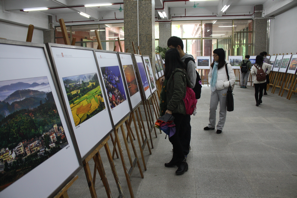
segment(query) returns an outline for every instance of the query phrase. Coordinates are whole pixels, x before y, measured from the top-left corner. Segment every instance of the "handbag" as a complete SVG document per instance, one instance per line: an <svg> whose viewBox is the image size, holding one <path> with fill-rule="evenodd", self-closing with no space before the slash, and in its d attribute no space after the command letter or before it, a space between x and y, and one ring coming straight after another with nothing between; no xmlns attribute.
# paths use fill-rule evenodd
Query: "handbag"
<svg viewBox="0 0 297 198"><path fill-rule="evenodd" d="M229 83L229 86L227 91L226 102L227 111L230 112L232 112L234 109L234 103L233 92L231 84L230 84L228 71L227 64L225 66L228 79Z"/></svg>

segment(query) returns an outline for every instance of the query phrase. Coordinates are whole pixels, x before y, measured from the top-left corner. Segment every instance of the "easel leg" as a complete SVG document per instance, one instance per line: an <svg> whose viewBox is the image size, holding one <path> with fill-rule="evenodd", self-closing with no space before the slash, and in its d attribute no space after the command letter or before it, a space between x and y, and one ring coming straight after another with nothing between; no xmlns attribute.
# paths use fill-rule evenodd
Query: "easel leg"
<svg viewBox="0 0 297 198"><path fill-rule="evenodd" d="M124 159L124 156L123 156L121 147L118 135L115 131L115 138L117 145L118 143L119 152L123 167L126 178L126 179L128 186L131 197L134 198L134 195L132 187L129 176L127 170ZM116 132L119 129L115 129Z"/></svg>
<svg viewBox="0 0 297 198"><path fill-rule="evenodd" d="M111 131L110 135L113 146L113 150L112 154L113 152L112 156L114 160L114 154L118 155L117 156L117 160L119 158L118 153L116 147L116 143L113 138L112 133Z"/></svg>
<svg viewBox="0 0 297 198"><path fill-rule="evenodd" d="M87 181L89 188L92 198L97 198L97 196L92 180L91 172L90 170L89 163L85 161L83 161L83 165L84 167L85 173L87 180Z"/></svg>
<svg viewBox="0 0 297 198"><path fill-rule="evenodd" d="M143 129L143 134L141 129L141 135L142 137L144 132L144 134L148 144L150 154L152 154L151 152L151 148L153 148L153 145L151 144L151 147L150 148L149 142L146 131L143 121L142 116L140 112L140 107L137 107L139 108L135 110L138 122L140 126L140 127L138 128ZM140 123L139 116L141 120L141 121ZM151 142L152 143L152 138L151 141ZM150 139L151 137L150 135Z"/></svg>
<svg viewBox="0 0 297 198"><path fill-rule="evenodd" d="M133 164L131 156L129 147L127 141L125 137L125 132L122 124L121 126L120 126L124 141L126 149L127 149L127 152L131 167L133 167Z"/></svg>
<svg viewBox="0 0 297 198"><path fill-rule="evenodd" d="M148 132L150 136L151 144L153 149L153 144L151 134L149 123L150 122L148 116L147 117L147 112L145 102L143 102L143 104L146 120L147 122ZM139 111L141 118L142 118L140 111Z"/></svg>
<svg viewBox="0 0 297 198"><path fill-rule="evenodd" d="M140 140L139 134L136 123L135 119L134 112L132 112L132 117L134 124L135 130L136 128L136 133L138 141L140 151L144 167L145 172L147 170L144 157L143 152L142 146ZM130 126L129 128L131 129Z"/></svg>
<svg viewBox="0 0 297 198"><path fill-rule="evenodd" d="M149 100L146 101L146 102L148 113L150 125L150 129L151 131L153 127L155 133L155 137L157 138L157 134L154 126L153 118L152 114Z"/></svg>

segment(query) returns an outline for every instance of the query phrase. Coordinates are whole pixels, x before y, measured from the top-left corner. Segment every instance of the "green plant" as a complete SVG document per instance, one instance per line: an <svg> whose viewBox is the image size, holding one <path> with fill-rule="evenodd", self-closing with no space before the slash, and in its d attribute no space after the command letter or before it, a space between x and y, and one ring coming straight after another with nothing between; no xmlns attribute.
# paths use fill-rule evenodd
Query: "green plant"
<svg viewBox="0 0 297 198"><path fill-rule="evenodd" d="M164 58L165 60L165 55L166 51L170 48L166 47L168 48L162 48L164 47L157 46L155 50L155 52L160 54L163 60Z"/></svg>

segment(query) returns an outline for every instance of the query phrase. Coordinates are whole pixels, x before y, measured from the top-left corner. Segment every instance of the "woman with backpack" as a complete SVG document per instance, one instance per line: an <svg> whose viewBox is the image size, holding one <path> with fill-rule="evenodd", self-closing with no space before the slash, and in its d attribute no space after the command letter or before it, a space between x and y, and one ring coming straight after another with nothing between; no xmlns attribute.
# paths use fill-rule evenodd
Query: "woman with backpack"
<svg viewBox="0 0 297 198"><path fill-rule="evenodd" d="M231 65L225 61L225 52L222 48L218 48L213 51L213 55L214 61L211 65L208 77L211 87L210 109L209 118L209 124L203 130L214 130L216 122L216 112L219 101L220 103L220 108L219 121L217 125L217 129L216 133L221 135L226 119L226 101L227 91L229 86L233 86L235 82L235 77L234 72Z"/></svg>
<svg viewBox="0 0 297 198"><path fill-rule="evenodd" d="M188 165L185 159L183 151L183 147L181 143L181 138L183 134L183 129L181 126L186 114L185 104L183 100L186 94L187 88L190 85L186 70L185 69L185 65L180 59L179 53L177 49L173 48L167 51L165 55L165 81L164 81L160 98L160 113L162 117L165 114L171 114L174 116L174 120L176 131L174 135L169 138L169 139L173 146L173 157L169 163L165 163L165 167L173 167L178 166L178 169L176 171L176 175L181 175L188 170Z"/></svg>
<svg viewBox="0 0 297 198"><path fill-rule="evenodd" d="M265 89L266 83L266 75L269 75L272 65L268 64L264 62L264 57L260 55L259 54L256 58L256 62L251 69L252 79L254 84L255 90L255 94L256 106L259 106L262 102L263 90Z"/></svg>

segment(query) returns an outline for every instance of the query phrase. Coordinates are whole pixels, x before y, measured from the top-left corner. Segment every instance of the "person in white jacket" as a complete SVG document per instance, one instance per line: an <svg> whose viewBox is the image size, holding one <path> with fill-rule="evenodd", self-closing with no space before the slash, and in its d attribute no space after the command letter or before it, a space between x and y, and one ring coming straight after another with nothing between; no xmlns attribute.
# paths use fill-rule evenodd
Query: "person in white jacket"
<svg viewBox="0 0 297 198"><path fill-rule="evenodd" d="M213 51L213 55L214 61L211 66L208 77L211 85L210 111L209 116L209 124L203 130L214 130L216 122L216 112L219 101L220 103L220 108L219 121L217 125L217 129L216 133L218 134L222 133L223 128L226 120L226 98L227 92L229 85L233 86L235 82L235 77L234 72L231 65L225 61L225 52L222 48L218 48ZM229 81L227 75L227 69L229 76Z"/></svg>
<svg viewBox="0 0 297 198"><path fill-rule="evenodd" d="M266 83L266 79L262 81L258 81L256 75L259 69L263 69L263 71L267 74L265 75L269 75L270 71L271 71L272 65L268 64L264 62L264 57L260 55L259 54L256 58L256 64L252 66L251 71L252 78L254 85L255 90L255 94L256 106L259 106L262 102L263 90L265 89Z"/></svg>

